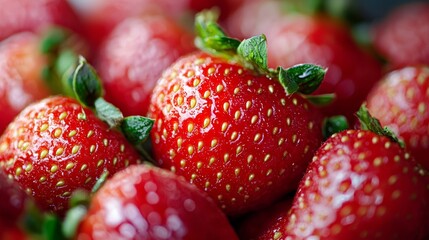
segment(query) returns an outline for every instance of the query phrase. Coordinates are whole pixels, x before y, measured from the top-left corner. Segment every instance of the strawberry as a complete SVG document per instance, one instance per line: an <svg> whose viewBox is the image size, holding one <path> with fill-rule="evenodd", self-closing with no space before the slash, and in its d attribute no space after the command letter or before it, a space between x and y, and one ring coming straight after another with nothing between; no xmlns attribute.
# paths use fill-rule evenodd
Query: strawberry
<svg viewBox="0 0 429 240"><path fill-rule="evenodd" d="M7 178L7 175L0 169L0 207L1 205L0 212L0 221L7 221L11 223L16 222L21 215L24 210L24 206L27 198L25 192L12 180Z"/></svg>
<svg viewBox="0 0 429 240"><path fill-rule="evenodd" d="M119 24L106 39L99 51L98 55L95 60L97 69L102 80L106 91L106 99L121 109L125 115L145 115L149 106L150 96L157 79L161 76L162 71L183 54L193 51L195 48L192 42L192 34L165 15L158 14L156 15L147 15L128 19Z"/></svg>
<svg viewBox="0 0 429 240"><path fill-rule="evenodd" d="M283 231L278 233L284 239L427 239L429 232L427 228L429 221L428 211L429 205L429 174L394 140L395 136L383 135L390 132L382 128L377 119L372 119L364 105L358 113L363 123L363 129L343 131L333 135L320 147L300 184L287 220L284 224Z"/></svg>
<svg viewBox="0 0 429 240"><path fill-rule="evenodd" d="M88 212L78 227L77 239L232 239L238 239L226 216L205 193L169 171L146 165L135 165L117 173L102 186L92 198Z"/></svg>
<svg viewBox="0 0 429 240"><path fill-rule="evenodd" d="M310 92L320 84L325 72L321 67L310 65L301 65L288 69L269 70L266 66L265 45L265 36L260 36L241 42L235 39L228 38L210 17L211 12L203 12L197 15L197 31L200 37L196 39L199 46L209 52L197 52L181 58L165 71L154 90L148 115L155 121L151 136L155 159L162 168L167 168L208 192L229 215L238 215L270 203L287 192L294 190L314 152L322 141L320 113L296 90ZM289 90L296 89L287 94L281 83ZM293 81L300 81L300 87ZM287 82L293 82L291 89Z"/></svg>
<svg viewBox="0 0 429 240"><path fill-rule="evenodd" d="M302 62L318 64L328 68L326 76L320 87L313 94L325 94L334 93L337 98L329 105L320 109L329 116L336 115L345 115L349 121L354 119L354 114L370 90L372 85L381 78L382 71L380 63L364 49L360 47L352 37L349 26L325 14L315 14L291 13L283 10L286 1L255 1L249 4L245 4L230 17L226 24L231 34L238 37L248 37L262 32L266 34L268 43L269 66L291 66Z"/></svg>
<svg viewBox="0 0 429 240"><path fill-rule="evenodd" d="M426 155L429 148L429 132L427 128L429 124L429 114L426 109L429 105L429 67L425 65L411 66L405 67L389 72L380 83L376 85L367 97L367 103L369 111L384 125L391 129L404 141L408 149L415 159L428 170L429 168L429 162Z"/></svg>
<svg viewBox="0 0 429 240"><path fill-rule="evenodd" d="M1 134L12 119L26 106L30 103L48 96L50 91L43 79L41 74L44 67L47 63L46 57L38 50L40 41L39 37L34 34L28 32L16 34L5 40L0 43L0 107L2 116L0 119L0 132Z"/></svg>
<svg viewBox="0 0 429 240"><path fill-rule="evenodd" d="M429 64L429 27L426 22L429 22L429 4L426 2L415 2L413 3L406 3L395 8L375 24L372 29L373 46L378 53L386 59L391 68L399 68L415 64Z"/></svg>
<svg viewBox="0 0 429 240"><path fill-rule="evenodd" d="M90 190L101 176L107 174L113 174L129 165L139 163L142 159L138 153L127 139L134 144L143 139L146 134L142 121L137 115L126 119L122 117L122 113L102 98L101 83L95 74L95 70L81 57L80 61L73 75L73 87L76 99L59 95L46 98L30 105L21 112L8 127L0 139L0 167L24 189L42 209L61 214L68 208L68 201L72 193L77 189L83 189ZM120 128L121 132L116 130Z"/></svg>
<svg viewBox="0 0 429 240"><path fill-rule="evenodd" d="M0 22L0 40L7 38L7 37L19 32L26 31L39 32L45 28L53 25L57 26L61 26L71 30L77 33L80 33L80 26L78 17L66 0L40 0L36 1L32 0L16 0L12 1L8 0L0 0L0 14L3 18Z"/></svg>
<svg viewBox="0 0 429 240"><path fill-rule="evenodd" d="M177 0L173 1L167 0L160 0L156 1L148 0L126 0L118 1L114 0L92 1L70 0L72 5L76 10L82 21L88 38L95 48L98 47L115 27L118 24L127 18L139 16L147 14L159 13L164 14L173 18L177 21L182 21L187 15L203 9L215 6L218 1L212 0L201 1L197 0Z"/></svg>

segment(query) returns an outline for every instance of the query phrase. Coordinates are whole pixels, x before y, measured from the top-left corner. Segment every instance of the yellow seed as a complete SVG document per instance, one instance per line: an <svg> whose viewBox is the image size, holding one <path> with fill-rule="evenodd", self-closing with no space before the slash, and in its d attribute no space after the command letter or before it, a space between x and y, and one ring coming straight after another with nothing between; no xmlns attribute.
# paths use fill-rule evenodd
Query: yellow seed
<svg viewBox="0 0 429 240"><path fill-rule="evenodd" d="M39 178L39 182L44 182L48 179L44 176L43 176Z"/></svg>
<svg viewBox="0 0 429 240"><path fill-rule="evenodd" d="M91 129L89 132L88 130L87 137L87 138L91 137L94 133L93 129L92 131Z"/></svg>
<svg viewBox="0 0 429 240"><path fill-rule="evenodd" d="M255 115L253 116L252 116L251 120L251 124L255 124L257 122L258 118L258 117L259 116Z"/></svg>
<svg viewBox="0 0 429 240"><path fill-rule="evenodd" d="M237 167L234 171L235 175L238 176L240 172L240 169L238 168Z"/></svg>
<svg viewBox="0 0 429 240"><path fill-rule="evenodd" d="M188 146L188 154L191 155L194 153L194 147L192 146Z"/></svg>
<svg viewBox="0 0 429 240"><path fill-rule="evenodd" d="M65 183L65 181L63 180L61 180L57 182L56 186L59 187L64 185Z"/></svg>
<svg viewBox="0 0 429 240"><path fill-rule="evenodd" d="M238 87L234 89L234 93L235 95L239 93L240 89Z"/></svg>
<svg viewBox="0 0 429 240"><path fill-rule="evenodd" d="M230 106L229 102L224 102L223 107L224 111L227 112L228 112L229 106Z"/></svg>
<svg viewBox="0 0 429 240"><path fill-rule="evenodd" d="M230 73L230 69L225 69L224 72L224 76L226 76Z"/></svg>
<svg viewBox="0 0 429 240"><path fill-rule="evenodd" d="M273 85L269 85L268 88L269 92L272 93L274 92L274 86Z"/></svg>
<svg viewBox="0 0 429 240"><path fill-rule="evenodd" d="M247 108L245 109L249 109L252 105L252 102L250 101L251 100L247 101L245 107Z"/></svg>
<svg viewBox="0 0 429 240"><path fill-rule="evenodd" d="M50 173L54 173L58 170L58 166L57 165L53 165L50 170L52 172Z"/></svg>
<svg viewBox="0 0 429 240"><path fill-rule="evenodd" d="M229 159L229 154L227 153L225 154L224 155L224 162L227 162Z"/></svg>
<svg viewBox="0 0 429 240"><path fill-rule="evenodd" d="M229 184L228 183L225 187L228 192L231 190L231 185Z"/></svg>
<svg viewBox="0 0 429 240"><path fill-rule="evenodd" d="M54 137L58 138L62 133L62 129L58 128L54 131Z"/></svg>
<svg viewBox="0 0 429 240"><path fill-rule="evenodd" d="M221 127L221 131L223 132L227 129L228 125L228 123L226 122L224 122Z"/></svg>
<svg viewBox="0 0 429 240"><path fill-rule="evenodd" d="M204 120L203 127L204 128L208 127L210 123L210 119L209 118L205 118Z"/></svg>
<svg viewBox="0 0 429 240"><path fill-rule="evenodd" d="M47 123L46 123L42 124L42 126L40 127L40 131L42 132L47 130L49 126Z"/></svg>
<svg viewBox="0 0 429 240"><path fill-rule="evenodd" d="M196 106L196 102L197 103L195 98L192 98L190 101L190 108L192 109Z"/></svg>
<svg viewBox="0 0 429 240"><path fill-rule="evenodd" d="M93 153L94 152L96 147L94 146L96 145L91 145L90 148L90 153Z"/></svg>
<svg viewBox="0 0 429 240"><path fill-rule="evenodd" d="M25 171L28 172L32 170L33 166L30 162L29 164L27 164L24 168Z"/></svg>
<svg viewBox="0 0 429 240"><path fill-rule="evenodd" d="M64 148L61 147L57 149L55 154L58 156L62 154L64 152Z"/></svg>
<svg viewBox="0 0 429 240"><path fill-rule="evenodd" d="M294 105L297 105L298 103L298 101L295 97L292 101Z"/></svg>
<svg viewBox="0 0 429 240"><path fill-rule="evenodd" d="M200 79L196 78L195 80L194 78L193 85L194 87L198 86L200 82Z"/></svg>
<svg viewBox="0 0 429 240"><path fill-rule="evenodd" d="M192 71L188 71L187 73L187 77L193 77L195 74L195 72L191 70Z"/></svg>
<svg viewBox="0 0 429 240"><path fill-rule="evenodd" d="M76 146L73 146L72 150L72 154L75 154L79 151L80 147L79 145L74 145Z"/></svg>
<svg viewBox="0 0 429 240"><path fill-rule="evenodd" d="M262 136L260 133L257 133L254 137L254 141L256 142L260 140Z"/></svg>
<svg viewBox="0 0 429 240"><path fill-rule="evenodd" d="M214 73L215 72L215 68L212 67L208 69L208 74L210 75Z"/></svg>
<svg viewBox="0 0 429 240"><path fill-rule="evenodd" d="M218 85L216 88L217 93L218 92L222 91L224 87L222 86L224 85Z"/></svg>
<svg viewBox="0 0 429 240"><path fill-rule="evenodd" d="M19 167L15 170L15 175L18 176L22 173L22 169L23 168Z"/></svg>
<svg viewBox="0 0 429 240"><path fill-rule="evenodd" d="M85 180L85 184L89 183L90 182L92 178L90 177L89 177Z"/></svg>
<svg viewBox="0 0 429 240"><path fill-rule="evenodd" d="M39 157L41 159L42 159L46 157L48 153L48 150L44 149L40 152Z"/></svg>
<svg viewBox="0 0 429 240"><path fill-rule="evenodd" d="M60 120L62 120L66 118L67 114L67 112L62 112L59 117Z"/></svg>
<svg viewBox="0 0 429 240"><path fill-rule="evenodd" d="M187 127L188 132L192 132L194 129L194 124L193 123L189 123Z"/></svg>
<svg viewBox="0 0 429 240"><path fill-rule="evenodd" d="M181 148L183 141L183 139L182 138L178 138L177 143L178 148Z"/></svg>
<svg viewBox="0 0 429 240"><path fill-rule="evenodd" d="M177 92L179 89L180 88L178 84L175 84L173 87L173 92Z"/></svg>
<svg viewBox="0 0 429 240"><path fill-rule="evenodd" d="M83 112L82 112L78 114L78 120L86 120L86 114Z"/></svg>
<svg viewBox="0 0 429 240"><path fill-rule="evenodd" d="M248 181L252 181L255 177L255 175L254 174L250 174L248 179L250 180Z"/></svg>
<svg viewBox="0 0 429 240"><path fill-rule="evenodd" d="M204 92L203 98L208 98L211 94L211 92L207 90Z"/></svg>
<svg viewBox="0 0 429 240"><path fill-rule="evenodd" d="M238 146L236 149L236 155L240 154L242 152L243 148L242 146Z"/></svg>
<svg viewBox="0 0 429 240"><path fill-rule="evenodd" d="M199 141L197 146L199 147L197 147L198 149L199 152L202 148L204 144L202 141Z"/></svg>
<svg viewBox="0 0 429 240"><path fill-rule="evenodd" d="M254 159L253 155L249 155L247 158L247 162L249 163L252 162L253 158Z"/></svg>
<svg viewBox="0 0 429 240"><path fill-rule="evenodd" d="M106 146L107 148L108 144L108 140L107 139L103 139L103 143L105 147Z"/></svg>
<svg viewBox="0 0 429 240"><path fill-rule="evenodd" d="M213 157L211 157L209 161L209 165L213 164L215 162L215 158Z"/></svg>
<svg viewBox="0 0 429 240"><path fill-rule="evenodd" d="M200 169L202 167L203 163L201 162L197 162L197 168Z"/></svg>
<svg viewBox="0 0 429 240"><path fill-rule="evenodd" d="M183 97L182 96L178 96L177 101L177 105L179 105L179 106L183 104Z"/></svg>
<svg viewBox="0 0 429 240"><path fill-rule="evenodd" d="M231 135L231 140L233 140L237 139L238 135L238 134L235 130Z"/></svg>
<svg viewBox="0 0 429 240"><path fill-rule="evenodd" d="M278 144L279 146L283 144L284 142L284 138L280 138L278 142Z"/></svg>
<svg viewBox="0 0 429 240"><path fill-rule="evenodd" d="M103 158L102 160L101 158L97 163L97 167L100 167L104 162Z"/></svg>
<svg viewBox="0 0 429 240"><path fill-rule="evenodd" d="M80 169L80 171L85 171L83 170L87 169L87 164L83 164Z"/></svg>
<svg viewBox="0 0 429 240"><path fill-rule="evenodd" d="M273 110L271 108L267 110L267 117L271 117L273 112Z"/></svg>
<svg viewBox="0 0 429 240"><path fill-rule="evenodd" d="M180 162L181 167L184 167L186 164L186 160L183 160L183 158Z"/></svg>
<svg viewBox="0 0 429 240"><path fill-rule="evenodd" d="M69 170L74 167L75 164L71 162L66 165L66 170Z"/></svg>
<svg viewBox="0 0 429 240"><path fill-rule="evenodd" d="M73 130L69 132L68 136L71 137L75 136L77 132L75 131L77 130Z"/></svg>
<svg viewBox="0 0 429 240"><path fill-rule="evenodd" d="M217 176L217 179L220 179L222 177L222 173L220 172L218 172L216 176Z"/></svg>
<svg viewBox="0 0 429 240"><path fill-rule="evenodd" d="M265 154L264 161L265 162L267 162L271 157L270 153L269 155L268 153L266 156Z"/></svg>
<svg viewBox="0 0 429 240"><path fill-rule="evenodd" d="M25 142L22 144L22 148L20 148L24 151L29 147L30 143L29 142Z"/></svg>

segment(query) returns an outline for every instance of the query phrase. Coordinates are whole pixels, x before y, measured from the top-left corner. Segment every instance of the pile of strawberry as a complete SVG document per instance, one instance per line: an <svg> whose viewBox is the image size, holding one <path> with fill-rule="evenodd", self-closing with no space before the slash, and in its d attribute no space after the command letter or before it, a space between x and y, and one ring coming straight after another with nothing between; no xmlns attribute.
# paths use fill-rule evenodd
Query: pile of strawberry
<svg viewBox="0 0 429 240"><path fill-rule="evenodd" d="M0 239L104 239L420 239L429 239L429 112L429 3L411 3L399 6L384 18L369 23L360 21L355 11L351 22L352 1L340 11L334 1L228 0L158 0L91 1L69 0L0 0L0 105Z"/></svg>

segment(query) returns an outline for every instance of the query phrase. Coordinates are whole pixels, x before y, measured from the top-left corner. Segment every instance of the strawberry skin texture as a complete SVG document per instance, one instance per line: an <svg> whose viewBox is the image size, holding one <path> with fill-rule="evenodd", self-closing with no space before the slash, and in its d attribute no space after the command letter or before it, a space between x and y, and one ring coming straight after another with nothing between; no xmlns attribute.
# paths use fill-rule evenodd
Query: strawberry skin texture
<svg viewBox="0 0 429 240"><path fill-rule="evenodd" d="M372 115L379 119L382 125L387 126L395 132L405 143L409 151L417 161L427 169L429 169L429 160L426 155L429 150L429 116L427 109L429 106L429 67L424 65L418 66L411 66L398 69L388 73L381 82L375 86L368 96L367 101L368 108Z"/></svg>
<svg viewBox="0 0 429 240"><path fill-rule="evenodd" d="M429 4L426 2L407 3L397 7L373 27L373 44L375 49L384 57L385 57L391 68L399 68L414 64L429 64L429 27L427 23L429 22Z"/></svg>
<svg viewBox="0 0 429 240"><path fill-rule="evenodd" d="M112 239L202 239L229 239L234 240L238 238L223 212L216 206L215 202L202 191L171 172L155 167L150 167L146 165L134 165L118 173L106 182L100 190L95 194L88 212L79 227L77 239L101 239L105 240Z"/></svg>
<svg viewBox="0 0 429 240"><path fill-rule="evenodd" d="M107 171L112 175L117 171L129 165L139 163L140 159L138 154L119 132L109 129L108 125L98 119L92 111L83 107L74 99L58 96L54 96L42 100L25 108L9 126L0 139L0 167L24 189L30 195L34 197L36 203L43 209L61 213L68 207L68 201L73 191L79 188L90 190L103 172Z"/></svg>
<svg viewBox="0 0 429 240"><path fill-rule="evenodd" d="M216 199L220 207L230 215L240 214L270 203L285 193L294 190L314 152L321 143L320 116L318 111L299 95L286 95L285 91L277 81L256 75L237 64L199 52L182 58L166 71L154 91L148 116L156 120L151 135L155 158L159 165L185 177L189 181L209 193L212 198Z"/></svg>
<svg viewBox="0 0 429 240"><path fill-rule="evenodd" d="M40 39L34 34L26 32L13 35L0 43L0 109L2 117L0 119L0 133L2 133L7 126L20 111L29 104L37 100L39 100L49 95L49 90L42 78L41 73L48 60L39 52L39 43Z"/></svg>
<svg viewBox="0 0 429 240"><path fill-rule="evenodd" d="M160 14L137 17L128 19L118 25L106 39L98 54L96 67L103 82L106 93L105 99L119 107L125 116L132 115L146 115L150 101L151 94L156 82L162 76L162 71L175 61L180 56L195 50L193 43L193 35L173 21L173 19L163 15Z"/></svg>
<svg viewBox="0 0 429 240"><path fill-rule="evenodd" d="M427 214L429 205L429 175L408 153L387 138L366 130L348 130L334 135L323 144L317 152L302 181L295 197L291 212L285 225L286 239L359 239L427 239L429 218Z"/></svg>

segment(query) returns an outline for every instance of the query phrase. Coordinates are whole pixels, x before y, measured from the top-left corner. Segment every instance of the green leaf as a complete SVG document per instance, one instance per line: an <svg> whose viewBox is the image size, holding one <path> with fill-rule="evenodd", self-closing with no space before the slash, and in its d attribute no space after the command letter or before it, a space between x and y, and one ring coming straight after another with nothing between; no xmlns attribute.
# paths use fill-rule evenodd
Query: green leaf
<svg viewBox="0 0 429 240"><path fill-rule="evenodd" d="M323 131L323 135L325 139L329 138L332 135L336 133L340 132L349 128L349 124L348 123L347 118L341 115L337 115L339 116L334 116L327 118L324 119L322 131Z"/></svg>
<svg viewBox="0 0 429 240"><path fill-rule="evenodd" d="M73 192L70 198L69 203L70 208L72 208L79 205L88 205L90 202L90 195L88 191L87 190L79 189Z"/></svg>
<svg viewBox="0 0 429 240"><path fill-rule="evenodd" d="M50 54L58 50L58 49L68 37L69 37L70 33L64 29L59 27L52 27L44 34L40 44L40 49L42 53L46 54Z"/></svg>
<svg viewBox="0 0 429 240"><path fill-rule="evenodd" d="M102 97L103 93L102 83L101 82L98 75L95 70L91 65L87 63L86 59L82 55L79 58L79 63L74 72L73 77L73 89L78 100L83 104L90 107L93 107L96 99Z"/></svg>
<svg viewBox="0 0 429 240"><path fill-rule="evenodd" d="M309 94L315 91L320 85L323 80L327 70L320 66L312 64L299 64L286 69L279 67L278 69L279 75L278 77L280 82L283 86L288 94L292 94L298 92L305 94Z"/></svg>
<svg viewBox="0 0 429 240"><path fill-rule="evenodd" d="M118 108L112 104L106 101L102 98L101 97L97 99L96 98L94 105L98 118L105 122L112 128L118 127L121 123L123 120L123 115L119 108Z"/></svg>
<svg viewBox="0 0 429 240"><path fill-rule="evenodd" d="M330 94L312 95L305 95L304 98L305 98L314 105L319 106L326 106L330 104L335 100L336 96L335 92Z"/></svg>
<svg viewBox="0 0 429 240"><path fill-rule="evenodd" d="M79 225L82 220L85 216L87 212L87 208L84 206L80 205L75 207L74 207L67 211L66 215L63 222L62 228L62 232L64 236L68 239L73 239L75 236Z"/></svg>
<svg viewBox="0 0 429 240"><path fill-rule="evenodd" d="M267 55L267 43L265 35L259 35L243 40L240 44L237 49L237 53L248 62L255 66L255 69L259 69L265 72L269 71L268 70Z"/></svg>
<svg viewBox="0 0 429 240"><path fill-rule="evenodd" d="M128 140L130 142L135 145L139 144L145 141L148 137L153 126L154 122L154 120L152 119L140 116L131 116L124 118L124 119L121 125L121 129L123 133Z"/></svg>
<svg viewBox="0 0 429 240"><path fill-rule="evenodd" d="M217 24L218 16L219 15L217 11L213 9L208 10L204 10L196 14L195 19L195 29L196 35L195 44L201 49L205 51L209 52L213 54L229 52L236 52L237 47L240 43L240 41L236 39L228 37L224 32L222 28Z"/></svg>
<svg viewBox="0 0 429 240"><path fill-rule="evenodd" d="M61 226L61 221L58 216L57 216L53 214L46 214L43 223L43 230L42 234L46 240L58 240L65 239L63 233L62 235Z"/></svg>
<svg viewBox="0 0 429 240"><path fill-rule="evenodd" d="M397 143L402 147L406 146L405 145L403 141L399 140L395 133L390 129L387 127L383 127L377 118L375 118L371 115L366 107L366 104L362 104L360 108L357 112L356 114L360 122L361 128L362 129L371 131L379 135L387 137L392 141Z"/></svg>
<svg viewBox="0 0 429 240"><path fill-rule="evenodd" d="M94 193L98 191L104 184L107 180L109 175L109 173L106 169L97 180L92 189L91 190L92 193Z"/></svg>

